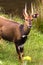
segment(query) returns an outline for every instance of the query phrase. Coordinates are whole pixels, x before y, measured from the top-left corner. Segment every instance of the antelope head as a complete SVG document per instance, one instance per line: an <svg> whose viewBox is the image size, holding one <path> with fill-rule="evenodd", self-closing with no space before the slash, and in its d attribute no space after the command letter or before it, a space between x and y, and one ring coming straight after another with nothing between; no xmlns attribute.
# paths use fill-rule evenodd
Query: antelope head
<svg viewBox="0 0 43 65"><path fill-rule="evenodd" d="M27 4L25 4L25 8L23 13L25 20L25 21L28 27L31 27L32 23L31 25L33 19L36 18L37 18L38 14L37 13L33 14L33 6L31 4L31 14L28 14L27 11Z"/></svg>

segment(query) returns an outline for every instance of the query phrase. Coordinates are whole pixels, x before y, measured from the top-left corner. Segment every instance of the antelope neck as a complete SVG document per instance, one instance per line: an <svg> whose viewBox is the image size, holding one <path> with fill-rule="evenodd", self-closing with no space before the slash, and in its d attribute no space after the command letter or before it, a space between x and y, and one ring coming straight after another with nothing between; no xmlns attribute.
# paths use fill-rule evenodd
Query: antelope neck
<svg viewBox="0 0 43 65"><path fill-rule="evenodd" d="M25 20L24 26L24 30L27 30L31 28L32 26L30 20L29 21L29 26L28 24L28 20Z"/></svg>
<svg viewBox="0 0 43 65"><path fill-rule="evenodd" d="M27 22L23 22L25 23L22 25L20 25L20 30L22 35L28 35L29 31L30 33L31 26L29 26L28 27Z"/></svg>
<svg viewBox="0 0 43 65"><path fill-rule="evenodd" d="M24 31L27 31L28 27L26 21L24 24Z"/></svg>
<svg viewBox="0 0 43 65"><path fill-rule="evenodd" d="M23 35L28 35L28 34L30 31L31 27L27 26L26 21L23 26Z"/></svg>

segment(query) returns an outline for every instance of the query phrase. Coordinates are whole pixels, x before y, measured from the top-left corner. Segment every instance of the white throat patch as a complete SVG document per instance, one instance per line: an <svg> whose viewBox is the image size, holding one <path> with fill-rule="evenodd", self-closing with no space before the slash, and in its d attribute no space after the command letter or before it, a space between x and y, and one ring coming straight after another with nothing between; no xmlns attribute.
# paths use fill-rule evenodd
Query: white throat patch
<svg viewBox="0 0 43 65"><path fill-rule="evenodd" d="M26 37L26 35L23 35L22 38Z"/></svg>

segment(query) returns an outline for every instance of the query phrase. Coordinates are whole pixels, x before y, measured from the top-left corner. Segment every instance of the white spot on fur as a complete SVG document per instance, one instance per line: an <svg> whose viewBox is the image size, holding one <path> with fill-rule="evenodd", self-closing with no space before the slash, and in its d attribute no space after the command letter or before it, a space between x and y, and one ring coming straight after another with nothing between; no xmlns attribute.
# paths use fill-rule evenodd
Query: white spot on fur
<svg viewBox="0 0 43 65"><path fill-rule="evenodd" d="M26 37L26 35L23 35L22 38Z"/></svg>

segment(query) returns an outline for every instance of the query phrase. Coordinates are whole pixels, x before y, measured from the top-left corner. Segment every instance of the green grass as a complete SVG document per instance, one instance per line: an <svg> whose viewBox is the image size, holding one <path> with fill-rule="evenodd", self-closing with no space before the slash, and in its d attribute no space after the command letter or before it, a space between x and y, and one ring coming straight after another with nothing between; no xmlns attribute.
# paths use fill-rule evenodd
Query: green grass
<svg viewBox="0 0 43 65"><path fill-rule="evenodd" d="M43 34L42 34L36 30L31 30L30 35L29 33L28 38L24 45L24 51L25 55L27 55L31 57L32 58L32 62L28 62L27 65L43 65ZM0 65L21 65L21 62L19 61L17 57L18 57L16 52L15 45L14 46L13 42L6 41L2 39L0 41Z"/></svg>

